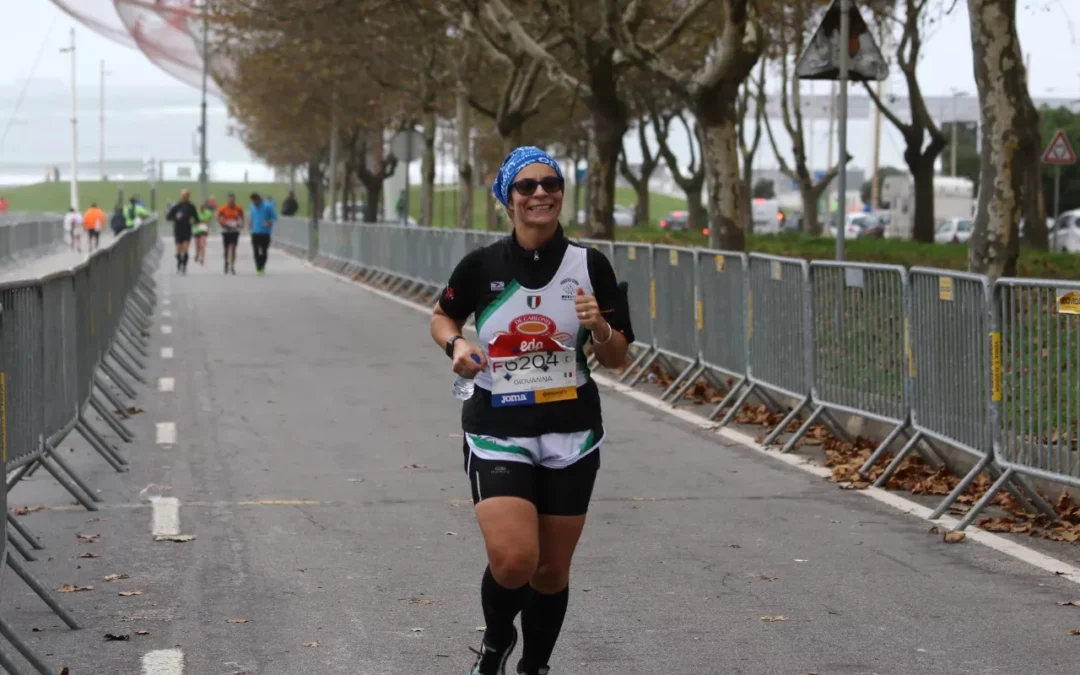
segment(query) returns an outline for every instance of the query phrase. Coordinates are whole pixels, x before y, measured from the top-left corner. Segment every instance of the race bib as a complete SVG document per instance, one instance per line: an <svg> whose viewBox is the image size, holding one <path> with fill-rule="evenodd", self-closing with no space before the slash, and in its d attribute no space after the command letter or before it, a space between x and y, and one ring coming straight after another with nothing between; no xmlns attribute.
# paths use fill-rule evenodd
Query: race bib
<svg viewBox="0 0 1080 675"><path fill-rule="evenodd" d="M549 337L533 337L518 335L499 335L489 343L489 361L492 379L492 407L520 406L577 399L576 351L563 345Z"/></svg>

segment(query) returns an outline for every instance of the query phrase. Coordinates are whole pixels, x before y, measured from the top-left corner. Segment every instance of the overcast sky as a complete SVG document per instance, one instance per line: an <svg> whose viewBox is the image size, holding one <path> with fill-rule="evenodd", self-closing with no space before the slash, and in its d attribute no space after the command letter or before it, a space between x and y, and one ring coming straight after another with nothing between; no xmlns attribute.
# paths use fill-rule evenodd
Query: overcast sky
<svg viewBox="0 0 1080 675"><path fill-rule="evenodd" d="M118 44L80 25L47 0L8 0L5 9L5 29L0 48L0 85L14 85L33 75L29 95L36 90L69 85L70 58L57 50L67 45L70 28L77 27L78 77L81 84L97 85L101 58L106 61L109 86L175 87L180 90L189 89L196 103L198 93L160 70L137 51ZM1019 0L1018 24L1021 44L1031 58L1030 84L1033 95L1080 99L1080 0ZM946 95L955 90L975 95L975 89L966 1L959 0L956 10L935 29L924 48L924 58L918 70L925 95ZM64 0L70 5L107 13L107 23L120 25L113 13L111 0ZM900 136L889 134L883 142L883 161L901 148ZM895 74L889 82L892 94L906 94L901 80ZM0 101L0 126L10 114L9 101ZM825 154L825 138L815 139L819 158ZM767 150L759 162L768 166L776 161ZM859 138L868 132L864 128L851 131ZM815 91L825 94L827 85L819 83ZM865 162L856 149L856 162L866 166ZM42 57L34 69L39 50Z"/></svg>

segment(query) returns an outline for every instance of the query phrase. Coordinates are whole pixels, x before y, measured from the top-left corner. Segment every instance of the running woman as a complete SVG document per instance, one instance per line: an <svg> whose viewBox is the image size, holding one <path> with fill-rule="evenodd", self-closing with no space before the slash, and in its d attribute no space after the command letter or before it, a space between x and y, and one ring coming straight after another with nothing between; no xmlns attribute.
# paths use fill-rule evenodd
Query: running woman
<svg viewBox="0 0 1080 675"><path fill-rule="evenodd" d="M591 378L584 349L590 343L601 366L622 366L633 335L627 304L610 263L600 251L570 243L559 222L564 193L564 177L556 161L536 147L520 147L507 156L491 189L514 225L510 236L465 256L453 272L432 314L431 336L453 361L453 373L475 380L474 395L463 404L464 462L488 559L479 590L487 628L471 675L503 675L519 637L513 620L520 611L523 650L515 672L528 675L545 675L568 607L570 563L585 522L605 436L598 388ZM468 316L475 315L479 341L472 345L461 334Z"/></svg>
<svg viewBox="0 0 1080 675"><path fill-rule="evenodd" d="M244 218L244 211L235 203L235 194L229 193L227 199L227 203L221 206L217 213L217 221L221 228L224 251L224 270L226 274L236 274L235 265L236 253L240 232L243 226Z"/></svg>
<svg viewBox="0 0 1080 675"><path fill-rule="evenodd" d="M198 214L195 206L191 203L189 190L184 189L181 193L179 202L172 206L167 212L166 220L173 222L174 237L176 249L177 271L182 274L186 274L188 258L188 251L194 228L198 221Z"/></svg>
<svg viewBox="0 0 1080 675"><path fill-rule="evenodd" d="M214 213L208 202L204 202L197 212L198 222L194 229L194 234L196 246L196 262L201 265L205 265L205 255L210 223L213 219Z"/></svg>
<svg viewBox="0 0 1080 675"><path fill-rule="evenodd" d="M71 247L81 253L81 243L82 215L72 206L64 218L64 229L69 232L71 237Z"/></svg>

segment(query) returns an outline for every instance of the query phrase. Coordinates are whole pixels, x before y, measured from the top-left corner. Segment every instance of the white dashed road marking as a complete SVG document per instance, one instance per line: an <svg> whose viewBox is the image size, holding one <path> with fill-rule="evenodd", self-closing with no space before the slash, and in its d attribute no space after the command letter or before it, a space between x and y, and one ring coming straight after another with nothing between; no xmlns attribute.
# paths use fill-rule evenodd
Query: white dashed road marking
<svg viewBox="0 0 1080 675"><path fill-rule="evenodd" d="M150 501L152 506L152 533L155 537L160 536L174 536L180 534L180 526L179 515L180 501L174 497L152 497Z"/></svg>
<svg viewBox="0 0 1080 675"><path fill-rule="evenodd" d="M161 332L166 335L171 334L172 332L172 326L167 324L161 326Z"/></svg>
<svg viewBox="0 0 1080 675"><path fill-rule="evenodd" d="M161 347L161 359L172 359L174 354L173 347Z"/></svg>
<svg viewBox="0 0 1080 675"><path fill-rule="evenodd" d="M156 424L156 442L160 445L171 445L175 444L177 435L176 426L174 422L160 422Z"/></svg>
<svg viewBox="0 0 1080 675"><path fill-rule="evenodd" d="M175 387L175 379L171 377L160 377L158 380L158 392L170 392L174 391Z"/></svg>
<svg viewBox="0 0 1080 675"><path fill-rule="evenodd" d="M145 653L142 659L142 675L183 675L184 665L184 659L183 652L178 649L169 649Z"/></svg>
<svg viewBox="0 0 1080 675"><path fill-rule="evenodd" d="M163 310L162 312L162 316L166 318L168 318L172 316L172 314L171 310Z"/></svg>

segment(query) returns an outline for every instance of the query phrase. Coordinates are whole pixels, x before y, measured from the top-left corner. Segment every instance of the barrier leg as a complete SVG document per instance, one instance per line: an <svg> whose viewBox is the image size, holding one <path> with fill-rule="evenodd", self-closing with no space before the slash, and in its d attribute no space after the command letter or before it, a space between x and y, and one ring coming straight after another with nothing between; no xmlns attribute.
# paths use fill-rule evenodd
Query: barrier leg
<svg viewBox="0 0 1080 675"><path fill-rule="evenodd" d="M672 396L672 401L677 401L682 392L697 379L704 367L699 365L695 359L684 369L678 375L659 397L661 401L667 401L672 394L678 391L678 395ZM678 389L684 382L688 384L681 389Z"/></svg>
<svg viewBox="0 0 1080 675"><path fill-rule="evenodd" d="M134 390L107 361L102 360L100 364L101 369L125 395L132 399L136 398L137 394Z"/></svg>
<svg viewBox="0 0 1080 675"><path fill-rule="evenodd" d="M43 459L52 459L65 474L87 495L94 501L106 501L99 497L96 492L86 485L76 472L71 470L67 462L62 459L54 447L50 447L48 451ZM49 467L45 467L45 471L49 471Z"/></svg>
<svg viewBox="0 0 1080 675"><path fill-rule="evenodd" d="M88 511L97 511L98 509L92 498L86 495L93 495L88 489L84 488L87 491L85 495L69 483L65 477L45 458L41 458L40 462L45 469L49 472L52 477Z"/></svg>
<svg viewBox="0 0 1080 675"><path fill-rule="evenodd" d="M727 414L718 423L720 427L727 426L746 402L749 397L758 387L744 378L743 383L745 385L741 394L733 404ZM720 413L726 402L725 398L712 412L710 418ZM738 391L738 386L729 393L729 397L737 391Z"/></svg>
<svg viewBox="0 0 1080 675"><path fill-rule="evenodd" d="M150 315L146 313L141 305L132 293L121 315L123 321L139 335L150 326Z"/></svg>
<svg viewBox="0 0 1080 675"><path fill-rule="evenodd" d="M658 351L652 350L650 355L640 366L636 374L632 377L630 381L626 383L628 387L633 387L637 385L642 378L648 373L649 369L657 360L661 358L661 355Z"/></svg>
<svg viewBox="0 0 1080 675"><path fill-rule="evenodd" d="M89 402L91 406L114 432L123 440L130 443L134 440L134 435L124 426L122 422L115 418L114 414L105 406L100 401L96 396L91 395Z"/></svg>
<svg viewBox="0 0 1080 675"><path fill-rule="evenodd" d="M103 380L99 377L95 375L94 382L98 389L110 404L117 410L126 411L126 407L123 402L110 391ZM125 411L124 418L130 417ZM134 438L134 434L132 432L132 438Z"/></svg>
<svg viewBox="0 0 1080 675"><path fill-rule="evenodd" d="M22 543L9 532L6 537L8 545L22 557L25 561L36 561L36 557L27 549L23 547Z"/></svg>
<svg viewBox="0 0 1080 675"><path fill-rule="evenodd" d="M8 556L7 565L54 611L71 629L76 630L81 628L78 622L68 609L62 605L44 585L29 573L23 563Z"/></svg>
<svg viewBox="0 0 1080 675"><path fill-rule="evenodd" d="M762 446L767 446L773 443L777 437L781 434L794 419L796 419L803 409L810 404L810 397L807 396L783 418L783 420L769 433L761 443Z"/></svg>
<svg viewBox="0 0 1080 675"><path fill-rule="evenodd" d="M957 525L953 531L962 531L967 528L984 509L989 505L996 495L1006 483L1012 479L1015 472L1011 467L1003 473L998 478L978 502L974 505Z"/></svg>
<svg viewBox="0 0 1080 675"><path fill-rule="evenodd" d="M874 484L875 487L885 487L888 481L895 472L906 457L917 445L919 434L916 434L889 463L884 471ZM892 445L884 442L879 445L874 454L883 453ZM864 466L860 468L860 475L865 475L863 469L870 470ZM901 425L900 429L904 429Z"/></svg>
<svg viewBox="0 0 1080 675"><path fill-rule="evenodd" d="M836 418L831 411L826 410L824 414L823 421L830 429L835 436L844 441L854 444L855 440L848 432L846 428Z"/></svg>
<svg viewBox="0 0 1080 675"><path fill-rule="evenodd" d="M36 465L36 461L29 461L18 469L12 477L7 480L7 490L10 492L18 482L32 473L32 468Z"/></svg>
<svg viewBox="0 0 1080 675"><path fill-rule="evenodd" d="M34 550L44 550L44 546L31 530L19 522L17 517L9 511L6 511L6 518L9 525L21 536L25 539Z"/></svg>
<svg viewBox="0 0 1080 675"><path fill-rule="evenodd" d="M40 675L53 675L59 671L51 668L23 641L1 617L0 620L0 636L7 640ZM12 675L22 675L24 671L20 671L0 650L0 665Z"/></svg>
<svg viewBox="0 0 1080 675"><path fill-rule="evenodd" d="M76 426L76 430L88 441L116 471L122 473L128 471L120 459L101 437L97 433L84 419L80 418Z"/></svg>
<svg viewBox="0 0 1080 675"><path fill-rule="evenodd" d="M114 344L108 353L119 366L133 379L146 387L147 382L131 364L124 360L124 358L118 353L114 342Z"/></svg>
<svg viewBox="0 0 1080 675"><path fill-rule="evenodd" d="M149 351L147 347L148 339L142 336L141 331L136 327L126 323L121 325L118 331L118 335L123 337L131 347L135 349L143 358L149 358Z"/></svg>
<svg viewBox="0 0 1080 675"><path fill-rule="evenodd" d="M938 505L928 518L930 520L938 520L946 511L971 485L980 473L988 468L992 463L992 456L988 454L980 459L976 464L963 478L957 485Z"/></svg>
<svg viewBox="0 0 1080 675"><path fill-rule="evenodd" d="M652 352L652 347L641 348L641 351L623 372L617 380L621 383L628 377L640 366L641 362L645 360Z"/></svg>
<svg viewBox="0 0 1080 675"><path fill-rule="evenodd" d="M869 473L872 468L889 449L889 445L882 443L875 450L863 465L859 468L858 473L865 478ZM922 431L917 431L908 441L901 450L897 457L901 459L911 452L923 436ZM888 478L888 474L884 474L886 481Z"/></svg>
<svg viewBox="0 0 1080 675"><path fill-rule="evenodd" d="M781 450L782 453L788 453L795 449L795 445L798 441L811 427L825 411L824 406L818 406L800 427L785 443Z"/></svg>

